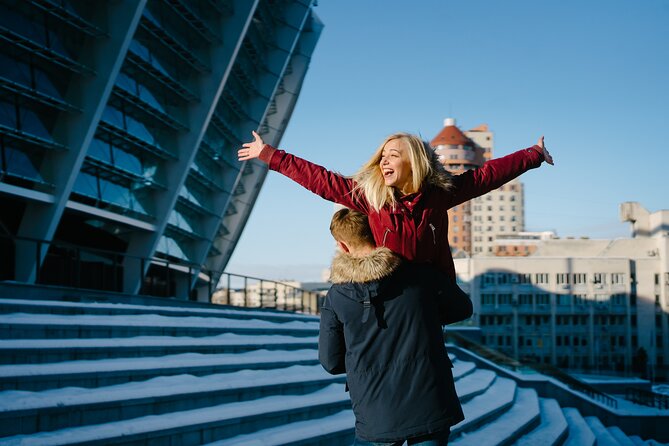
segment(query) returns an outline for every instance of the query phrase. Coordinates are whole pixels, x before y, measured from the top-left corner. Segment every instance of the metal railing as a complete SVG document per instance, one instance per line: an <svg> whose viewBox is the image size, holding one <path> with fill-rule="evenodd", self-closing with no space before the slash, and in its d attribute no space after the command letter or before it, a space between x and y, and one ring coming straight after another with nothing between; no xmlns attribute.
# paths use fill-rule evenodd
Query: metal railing
<svg viewBox="0 0 669 446"><path fill-rule="evenodd" d="M62 241L49 241L0 233L0 280L21 281L17 276L14 250L23 249L35 270L35 284L64 286L80 289L123 292L123 277L132 268L137 268L137 272L142 279L139 294L149 296L176 297L176 279L186 280L191 293L190 285L208 288L209 302L241 307L274 309L318 315L322 302L322 292L305 290L297 286L286 283L232 273L218 273L189 262L158 257L144 258L115 251L88 247Z"/></svg>
<svg viewBox="0 0 669 446"><path fill-rule="evenodd" d="M669 409L669 396L641 389L627 387L625 394L625 399L637 404L653 407L661 410L665 410Z"/></svg>
<svg viewBox="0 0 669 446"><path fill-rule="evenodd" d="M510 369L514 371L520 371L529 369L556 379L567 385L572 389L585 394L591 398L610 407L616 408L619 406L617 400L587 384L580 381L568 374L553 366L548 364L523 362L507 356L500 352L492 349L476 342L458 333L452 332L445 332L444 336L445 340L450 341L467 349L482 357L491 361L499 365Z"/></svg>
<svg viewBox="0 0 669 446"><path fill-rule="evenodd" d="M311 314L319 314L324 294L323 290L307 290L288 283L264 279L256 277L224 272L219 282L219 287L212 296L212 302L250 308L261 308L274 309Z"/></svg>

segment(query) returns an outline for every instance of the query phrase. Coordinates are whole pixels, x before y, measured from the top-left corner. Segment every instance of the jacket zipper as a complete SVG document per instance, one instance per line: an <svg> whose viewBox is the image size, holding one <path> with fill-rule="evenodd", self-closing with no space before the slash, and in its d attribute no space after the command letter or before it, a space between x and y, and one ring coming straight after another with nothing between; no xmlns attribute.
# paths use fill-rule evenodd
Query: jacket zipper
<svg viewBox="0 0 669 446"><path fill-rule="evenodd" d="M391 230L387 228L386 229L383 237L382 246L385 247L386 238L388 234Z"/></svg>
<svg viewBox="0 0 669 446"><path fill-rule="evenodd" d="M432 224L430 222L429 227L431 228L433 237L433 242L435 246L436 244L436 227Z"/></svg>

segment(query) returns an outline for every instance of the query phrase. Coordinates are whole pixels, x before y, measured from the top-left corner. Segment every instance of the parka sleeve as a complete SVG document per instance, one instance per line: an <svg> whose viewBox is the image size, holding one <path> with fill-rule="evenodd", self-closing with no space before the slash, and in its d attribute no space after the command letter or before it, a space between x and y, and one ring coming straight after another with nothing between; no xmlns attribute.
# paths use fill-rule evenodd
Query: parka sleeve
<svg viewBox="0 0 669 446"><path fill-rule="evenodd" d="M331 306L330 295L329 292L321 309L321 313L318 350L320 363L327 372L334 375L345 373L345 362L346 348L342 323L338 318Z"/></svg>
<svg viewBox="0 0 669 446"><path fill-rule="evenodd" d="M518 151L500 158L489 160L482 166L452 177L452 188L449 192L449 207L452 207L496 189L527 171L540 166L544 158L539 146L535 146Z"/></svg>
<svg viewBox="0 0 669 446"><path fill-rule="evenodd" d="M448 279L442 286L438 294L438 304L441 324L445 325L465 320L471 317L473 313L473 305L470 298L452 279Z"/></svg>
<svg viewBox="0 0 669 446"><path fill-rule="evenodd" d="M369 207L366 200L360 195L354 193L354 180L328 170L323 167L266 144L259 155L259 159L269 165L269 169L280 173L296 182L308 190L325 199L364 213L369 214Z"/></svg>

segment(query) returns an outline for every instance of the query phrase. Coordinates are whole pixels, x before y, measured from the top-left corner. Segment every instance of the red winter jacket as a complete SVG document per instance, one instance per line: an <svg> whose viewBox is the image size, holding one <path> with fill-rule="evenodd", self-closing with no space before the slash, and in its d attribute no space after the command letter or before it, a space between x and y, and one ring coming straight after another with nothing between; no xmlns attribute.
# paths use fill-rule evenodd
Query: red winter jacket
<svg viewBox="0 0 669 446"><path fill-rule="evenodd" d="M399 198L397 207L386 206L378 212L373 209L364 197L357 193L352 193L355 183L352 179L330 171L320 166L265 144L258 158L269 164L269 168L286 176L325 199L367 214L377 246L384 246L411 261L434 263L451 278L455 279L455 270L448 239L448 221L447 210L464 202L498 188L528 170L539 166L543 160L543 155L538 145L487 162L481 167L450 177L452 186L448 189L429 183L418 192Z"/></svg>

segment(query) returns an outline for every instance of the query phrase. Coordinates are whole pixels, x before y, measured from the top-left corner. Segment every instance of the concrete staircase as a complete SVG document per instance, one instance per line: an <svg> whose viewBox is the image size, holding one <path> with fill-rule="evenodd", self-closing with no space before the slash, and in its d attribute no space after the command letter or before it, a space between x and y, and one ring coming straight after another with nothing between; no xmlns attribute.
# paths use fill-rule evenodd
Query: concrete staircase
<svg viewBox="0 0 669 446"><path fill-rule="evenodd" d="M0 299L0 445L197 445L201 444L220 445L347 445L352 443L354 419L343 376L332 376L323 371L317 360L318 317L262 310L137 305ZM584 417L574 408L561 408L555 400L540 398L533 389L518 388L516 382L452 356L457 389L467 419L452 428L451 444L465 445L608 445L649 444L637 437L630 438L617 428L603 426L595 417Z"/></svg>

